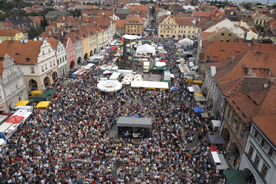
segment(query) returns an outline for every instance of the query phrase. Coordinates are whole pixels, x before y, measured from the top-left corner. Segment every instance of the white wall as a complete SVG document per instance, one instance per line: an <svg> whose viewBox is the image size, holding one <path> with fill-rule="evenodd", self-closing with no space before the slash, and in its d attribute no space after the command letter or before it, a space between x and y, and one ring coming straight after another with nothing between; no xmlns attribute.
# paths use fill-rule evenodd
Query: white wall
<svg viewBox="0 0 276 184"><path fill-rule="evenodd" d="M228 19L226 19L213 26L205 30L204 32L214 32L218 29L225 28L227 28L238 36L238 37L243 38L244 38L245 32L244 30L243 30Z"/></svg>

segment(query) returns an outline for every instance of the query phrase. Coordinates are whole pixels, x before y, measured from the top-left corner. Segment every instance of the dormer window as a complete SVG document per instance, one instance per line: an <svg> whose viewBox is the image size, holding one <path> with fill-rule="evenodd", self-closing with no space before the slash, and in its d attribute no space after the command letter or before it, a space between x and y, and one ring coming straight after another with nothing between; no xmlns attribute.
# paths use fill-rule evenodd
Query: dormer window
<svg viewBox="0 0 276 184"><path fill-rule="evenodd" d="M17 55L21 55L18 53L14 54Z"/></svg>
<svg viewBox="0 0 276 184"><path fill-rule="evenodd" d="M2 57L0 57L0 61L1 61L5 58Z"/></svg>
<svg viewBox="0 0 276 184"><path fill-rule="evenodd" d="M26 58L26 62L29 62L31 60L28 58Z"/></svg>

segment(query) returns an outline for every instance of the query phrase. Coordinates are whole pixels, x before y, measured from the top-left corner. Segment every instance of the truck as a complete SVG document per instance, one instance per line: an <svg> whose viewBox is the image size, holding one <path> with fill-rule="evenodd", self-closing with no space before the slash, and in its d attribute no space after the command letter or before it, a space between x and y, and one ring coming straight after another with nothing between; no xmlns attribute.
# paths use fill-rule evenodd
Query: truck
<svg viewBox="0 0 276 184"><path fill-rule="evenodd" d="M144 62L143 67L143 71L144 73L148 73L149 71L149 64L150 66L149 62Z"/></svg>

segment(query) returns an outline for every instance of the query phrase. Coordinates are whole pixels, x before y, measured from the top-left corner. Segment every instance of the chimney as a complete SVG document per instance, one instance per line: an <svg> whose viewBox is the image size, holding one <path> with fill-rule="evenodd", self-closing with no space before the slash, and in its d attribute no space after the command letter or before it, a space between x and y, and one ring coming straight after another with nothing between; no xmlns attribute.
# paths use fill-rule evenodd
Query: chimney
<svg viewBox="0 0 276 184"><path fill-rule="evenodd" d="M268 75L270 76L272 72L272 70L273 69L269 68Z"/></svg>
<svg viewBox="0 0 276 184"><path fill-rule="evenodd" d="M207 54L207 61L209 61L210 56L211 55Z"/></svg>
<svg viewBox="0 0 276 184"><path fill-rule="evenodd" d="M37 38L34 38L34 41L37 41Z"/></svg>
<svg viewBox="0 0 276 184"><path fill-rule="evenodd" d="M39 40L42 41L43 39L42 35L40 38L39 36Z"/></svg>
<svg viewBox="0 0 276 184"><path fill-rule="evenodd" d="M64 32L62 30L61 32L61 36L64 36Z"/></svg>
<svg viewBox="0 0 276 184"><path fill-rule="evenodd" d="M24 39L24 43L28 43L28 39Z"/></svg>
<svg viewBox="0 0 276 184"><path fill-rule="evenodd" d="M234 62L235 61L235 57L233 56L231 60L231 62Z"/></svg>
<svg viewBox="0 0 276 184"><path fill-rule="evenodd" d="M251 75L252 71L252 67L248 67L247 70L247 75Z"/></svg>
<svg viewBox="0 0 276 184"><path fill-rule="evenodd" d="M63 21L65 21L65 16L63 16Z"/></svg>
<svg viewBox="0 0 276 184"><path fill-rule="evenodd" d="M50 38L51 35L51 31L48 31L48 35Z"/></svg>
<svg viewBox="0 0 276 184"><path fill-rule="evenodd" d="M271 76L270 81L271 85L273 82L273 76Z"/></svg>

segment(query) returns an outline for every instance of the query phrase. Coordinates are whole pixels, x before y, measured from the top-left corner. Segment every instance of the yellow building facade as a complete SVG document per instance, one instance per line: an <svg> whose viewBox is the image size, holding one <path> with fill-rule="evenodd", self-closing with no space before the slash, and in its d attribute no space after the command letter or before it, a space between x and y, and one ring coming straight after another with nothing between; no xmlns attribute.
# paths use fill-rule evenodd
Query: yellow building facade
<svg viewBox="0 0 276 184"><path fill-rule="evenodd" d="M167 15L164 19L164 17L159 20L158 23L158 36L159 38L166 37L171 37L175 38L179 37L184 38L194 38L198 36L198 29L200 29L196 27L196 22L194 18L190 17L182 17Z"/></svg>
<svg viewBox="0 0 276 184"><path fill-rule="evenodd" d="M142 34L144 30L144 24L143 20L137 15L135 14L132 16L126 21L125 26L125 34L138 35L142 35Z"/></svg>
<svg viewBox="0 0 276 184"><path fill-rule="evenodd" d="M18 30L16 29L4 29L0 30L0 38L2 42L6 40L23 40L24 38L24 34Z"/></svg>
<svg viewBox="0 0 276 184"><path fill-rule="evenodd" d="M89 57L90 50L89 45L89 38L87 35L87 37L82 39L82 43L83 53L83 58L85 59Z"/></svg>

